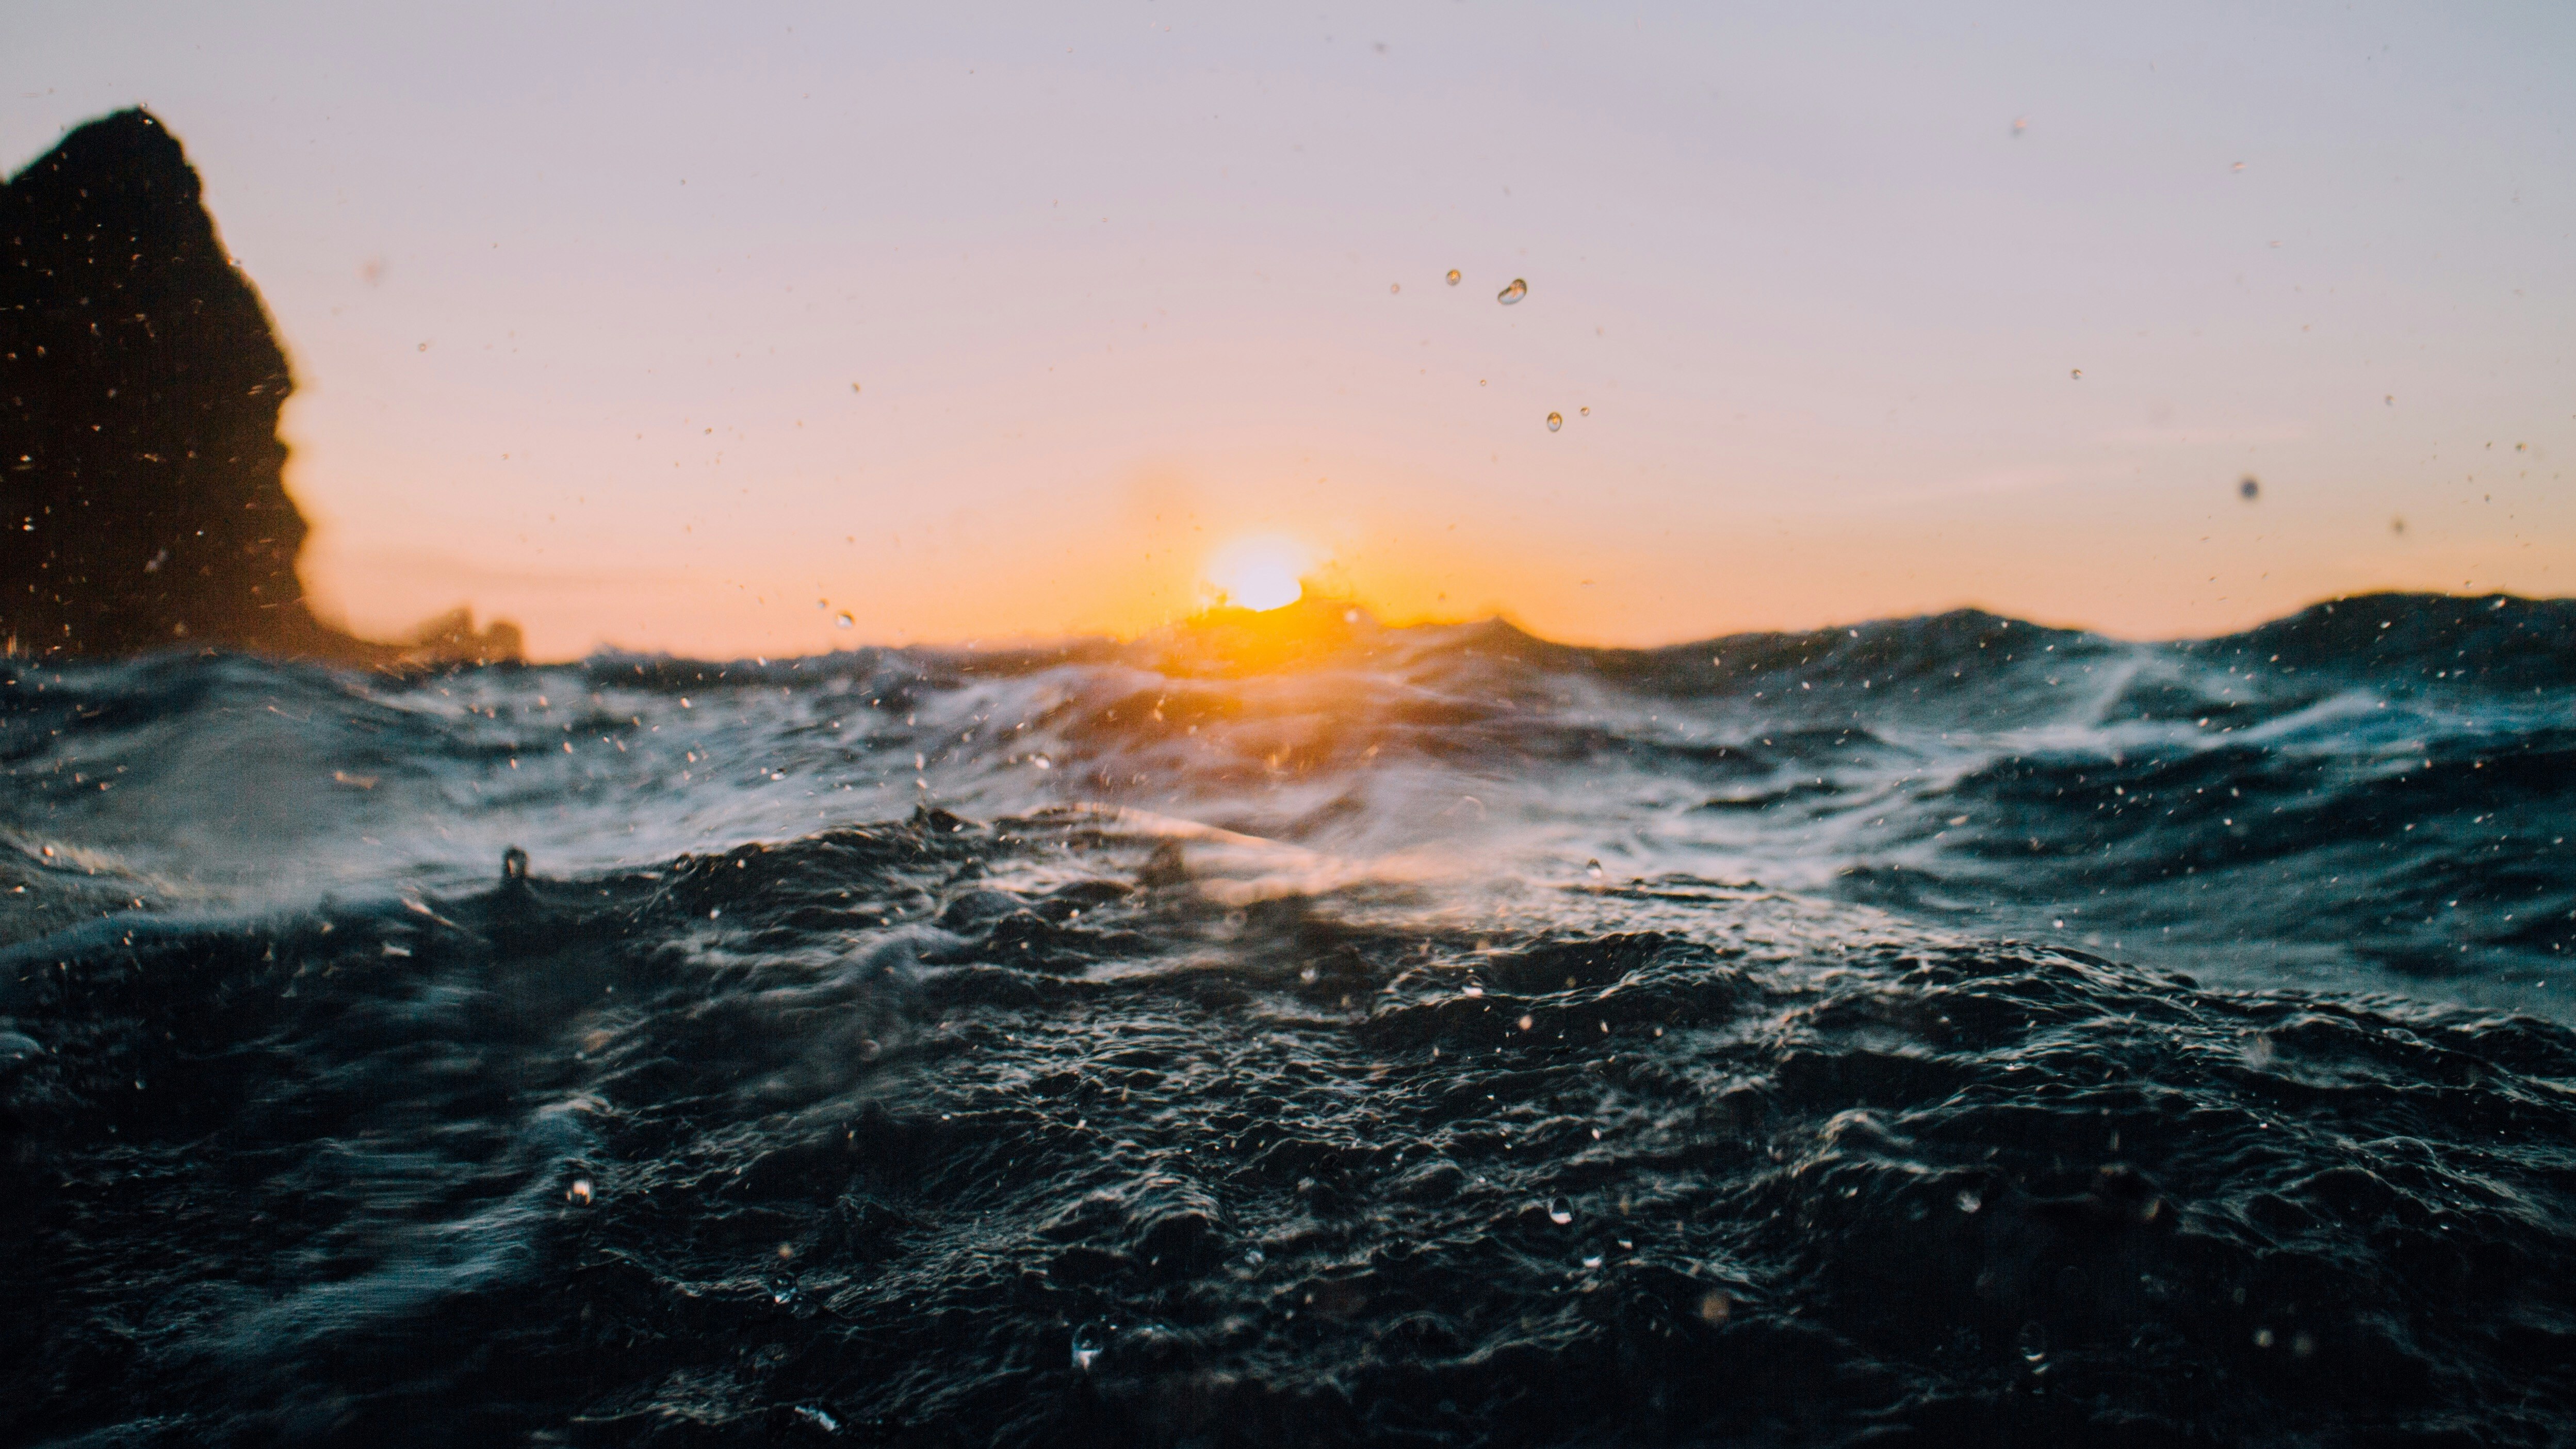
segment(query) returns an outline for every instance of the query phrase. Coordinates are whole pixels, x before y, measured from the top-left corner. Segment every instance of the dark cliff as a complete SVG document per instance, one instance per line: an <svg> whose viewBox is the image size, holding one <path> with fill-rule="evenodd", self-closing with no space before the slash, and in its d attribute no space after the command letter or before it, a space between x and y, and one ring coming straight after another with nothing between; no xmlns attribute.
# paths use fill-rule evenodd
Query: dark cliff
<svg viewBox="0 0 2576 1449"><path fill-rule="evenodd" d="M224 251L181 145L154 116L138 108L83 125L0 189L0 509L0 632L12 654L63 657L211 645L359 662L516 656L517 630L504 624L478 635L447 618L408 645L368 644L318 622L307 608L294 565L308 526L281 482L287 452L276 425L294 380L257 292Z"/></svg>

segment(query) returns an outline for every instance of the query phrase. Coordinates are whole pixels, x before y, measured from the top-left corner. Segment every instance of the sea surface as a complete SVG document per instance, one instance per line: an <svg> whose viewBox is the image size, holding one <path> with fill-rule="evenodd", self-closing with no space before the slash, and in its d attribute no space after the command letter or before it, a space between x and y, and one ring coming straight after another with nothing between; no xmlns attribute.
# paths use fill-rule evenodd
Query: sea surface
<svg viewBox="0 0 2576 1449"><path fill-rule="evenodd" d="M2576 602L2386 595L2341 600L2227 639L2142 645L1970 612L1635 652L1557 646L1499 624L1392 628L1336 603L1211 618L1139 641L705 663L612 653L573 665L376 674L203 654L62 667L10 660L0 686L0 1443L82 1445L851 1443L920 1445L2571 1444L2576 1425Z"/></svg>

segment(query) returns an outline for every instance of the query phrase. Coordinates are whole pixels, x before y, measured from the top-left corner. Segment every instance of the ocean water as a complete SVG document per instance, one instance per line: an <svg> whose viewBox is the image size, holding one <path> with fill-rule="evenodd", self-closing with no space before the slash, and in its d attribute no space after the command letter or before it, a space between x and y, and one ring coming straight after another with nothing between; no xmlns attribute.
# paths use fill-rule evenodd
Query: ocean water
<svg viewBox="0 0 2576 1449"><path fill-rule="evenodd" d="M1048 1444L2565 1443L2576 1437L2576 604L2387 595L2345 600L2214 642L2147 646L1970 613L1636 652L1560 647L1496 624L1391 629L1335 604L1208 620L1138 642L704 663L609 654L570 666L373 675L215 655L10 669L0 727L0 1441L69 1444Z"/></svg>

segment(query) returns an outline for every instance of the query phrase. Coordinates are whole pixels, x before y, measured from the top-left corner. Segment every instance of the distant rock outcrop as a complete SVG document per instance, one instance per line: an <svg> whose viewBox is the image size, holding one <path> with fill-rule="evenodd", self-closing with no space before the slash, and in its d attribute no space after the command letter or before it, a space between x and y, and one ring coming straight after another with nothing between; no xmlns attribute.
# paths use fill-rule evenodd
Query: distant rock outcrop
<svg viewBox="0 0 2576 1449"><path fill-rule="evenodd" d="M409 644L362 642L313 618L294 568L308 525L281 483L287 451L275 430L294 381L258 294L224 251L182 148L155 117L137 108L81 126L0 189L0 510L0 637L14 656L90 656L211 645L366 663L518 657L519 631L505 622L478 633L458 616L433 621Z"/></svg>

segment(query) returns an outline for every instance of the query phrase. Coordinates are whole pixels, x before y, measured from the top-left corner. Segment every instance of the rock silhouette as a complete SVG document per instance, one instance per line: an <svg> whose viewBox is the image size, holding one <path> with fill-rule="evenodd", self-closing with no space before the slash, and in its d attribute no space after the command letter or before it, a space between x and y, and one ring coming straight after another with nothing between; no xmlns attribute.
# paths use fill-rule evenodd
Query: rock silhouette
<svg viewBox="0 0 2576 1449"><path fill-rule="evenodd" d="M256 290L225 253L182 147L155 116L135 108L81 126L0 189L0 510L0 638L12 656L73 657L216 646L358 663L517 658L520 635L506 622L477 633L459 613L433 620L405 644L361 641L314 618L294 568L309 527L281 482L288 449L277 436L278 415L295 382Z"/></svg>

